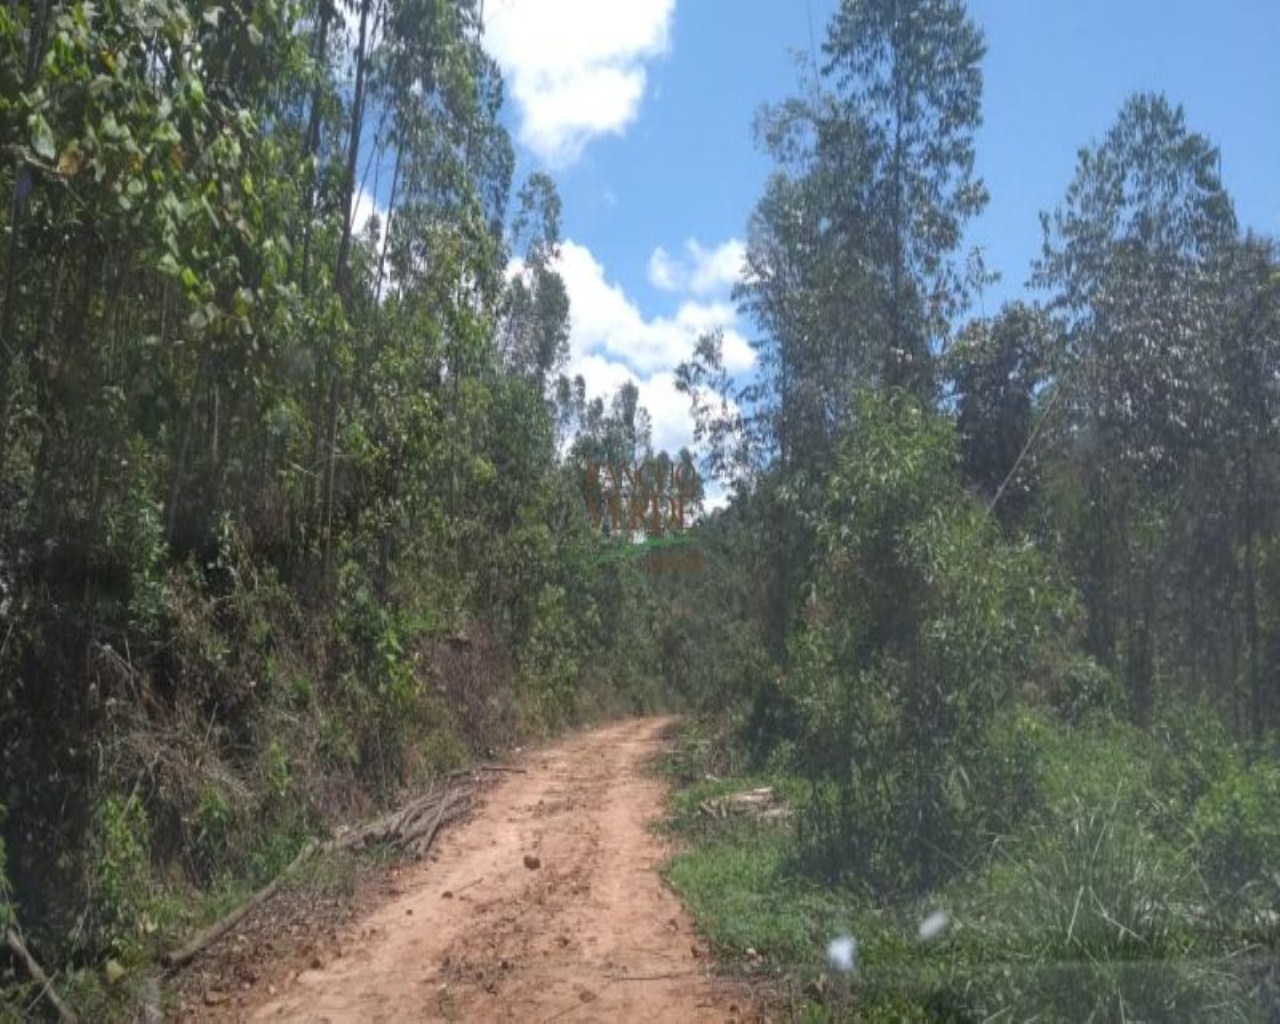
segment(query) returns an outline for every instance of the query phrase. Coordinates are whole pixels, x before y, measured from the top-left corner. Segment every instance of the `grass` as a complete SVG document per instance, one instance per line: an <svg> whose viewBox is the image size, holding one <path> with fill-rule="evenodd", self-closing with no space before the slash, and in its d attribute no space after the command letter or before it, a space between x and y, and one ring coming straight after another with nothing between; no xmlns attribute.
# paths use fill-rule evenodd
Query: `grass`
<svg viewBox="0 0 1280 1024"><path fill-rule="evenodd" d="M721 955L740 962L749 959L749 949L777 964L796 965L813 958L832 908L822 893L810 891L788 870L789 838L777 828L747 822L723 830L723 834L676 856L667 868L667 881L682 894L708 939Z"/></svg>
<svg viewBox="0 0 1280 1024"><path fill-rule="evenodd" d="M992 838L987 856L919 902L889 901L851 880L823 887L803 874L792 828L741 817L720 820L698 812L699 804L730 792L770 784L802 810L803 788L784 775L708 779L697 771L696 752L715 748L695 726L668 765L681 787L672 796L670 821L684 849L667 867L667 877L691 910L700 930L730 969L768 980L793 1019L810 1021L939 1020L1021 1021L1245 1021L1266 1019L1277 981L1275 935L1260 943L1206 919L1201 866L1181 781L1185 777L1169 748L1125 726L1106 723L1070 731L1047 719L1028 721L1040 756L1039 801L1017 831ZM848 934L858 941L857 970L849 977L828 969L825 948L832 938ZM919 923L935 909L944 910L949 924L941 934L923 941Z"/></svg>

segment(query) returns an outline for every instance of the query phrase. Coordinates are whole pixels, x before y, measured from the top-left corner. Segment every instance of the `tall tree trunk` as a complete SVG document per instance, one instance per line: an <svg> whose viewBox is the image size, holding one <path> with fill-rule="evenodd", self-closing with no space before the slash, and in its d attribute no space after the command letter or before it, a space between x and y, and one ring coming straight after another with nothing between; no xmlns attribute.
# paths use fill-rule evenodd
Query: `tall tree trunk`
<svg viewBox="0 0 1280 1024"><path fill-rule="evenodd" d="M387 251L390 245L391 233L400 178L403 149L402 145L397 147L383 238L379 250L374 293L375 301L380 303L384 279Z"/></svg>
<svg viewBox="0 0 1280 1024"><path fill-rule="evenodd" d="M14 181L9 204L8 226L9 236L6 255L3 309L0 313L0 478L3 474L8 453L10 409L9 404L13 368L21 348L16 342L15 331L17 322L19 250L22 218L30 189L34 187L32 172L20 157L14 166ZM28 33L24 87L29 87L36 76L44 50L46 32L50 13L50 0L36 0Z"/></svg>
<svg viewBox="0 0 1280 1024"><path fill-rule="evenodd" d="M309 274L315 200L315 162L319 150L322 103L322 96L326 80L323 70L313 89L307 130L304 146L304 159L307 170L304 192L304 211L300 287L304 297L309 289ZM327 54L330 23L334 13L331 0L322 0L320 8L320 20L314 57L322 69Z"/></svg>
<svg viewBox="0 0 1280 1024"><path fill-rule="evenodd" d="M1260 670L1259 633L1255 560L1255 494L1256 486L1253 447L1253 441L1251 437L1245 447L1245 496L1244 519L1245 541L1244 566L1246 649L1247 668L1251 707L1251 729L1253 738L1258 741L1262 736L1266 711Z"/></svg>
<svg viewBox="0 0 1280 1024"><path fill-rule="evenodd" d="M354 93L343 183L343 207L345 214L335 267L334 286L347 318L351 315L350 257L354 224L354 208L355 184L363 122L367 67L367 43L371 0L361 0ZM323 487L322 538L322 568L325 585L329 584L332 572L333 512L337 454L337 433L341 401L341 374L336 359L332 361L326 425L327 451Z"/></svg>
<svg viewBox="0 0 1280 1024"><path fill-rule="evenodd" d="M902 204L903 113L902 104L905 86L901 79L901 59L899 34L899 14L895 3L892 49L894 104L894 131L892 185L892 250L890 330L890 359L886 383L892 386L904 385L906 381L905 353L903 349L901 303L903 249Z"/></svg>
<svg viewBox="0 0 1280 1024"><path fill-rule="evenodd" d="M184 475L191 444L194 436L196 420L200 406L201 392L209 358L207 354L198 364L187 411L183 432L171 471L171 478L166 521L166 540L171 547L174 543Z"/></svg>

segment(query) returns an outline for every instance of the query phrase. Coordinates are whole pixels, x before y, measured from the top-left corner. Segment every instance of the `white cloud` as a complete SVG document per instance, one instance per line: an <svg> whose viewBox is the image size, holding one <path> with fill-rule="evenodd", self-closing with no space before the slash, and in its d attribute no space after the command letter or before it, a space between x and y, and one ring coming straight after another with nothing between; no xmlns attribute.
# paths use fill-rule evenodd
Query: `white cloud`
<svg viewBox="0 0 1280 1024"><path fill-rule="evenodd" d="M646 62L666 54L676 0L491 0L485 27L486 44L506 76L520 114L519 139L542 160L560 167L576 160L588 142L601 135L622 135L636 117L647 86Z"/></svg>
<svg viewBox="0 0 1280 1024"><path fill-rule="evenodd" d="M626 365L643 379L663 370L671 370L692 355L699 336L717 329L724 331L723 347L726 367L732 374L747 371L756 359L749 343L735 330L736 312L728 302L688 300L680 305L674 316L646 318L620 287L606 279L604 269L587 248L570 240L563 243L558 269L569 291L571 315L570 351L573 361L594 354Z"/></svg>
<svg viewBox="0 0 1280 1024"><path fill-rule="evenodd" d="M661 245L652 252L648 265L649 281L655 287L666 291L687 292L700 297L729 291L741 275L746 251L744 243L737 239L731 239L712 249L708 249L696 240L690 239L685 244L683 256L679 259L671 257Z"/></svg>
<svg viewBox="0 0 1280 1024"><path fill-rule="evenodd" d="M651 254L648 265L648 280L656 288L666 291L674 291L678 289L677 276L680 269L663 247L659 246Z"/></svg>
<svg viewBox="0 0 1280 1024"><path fill-rule="evenodd" d="M745 243L737 239L731 239L713 250L703 249L696 241L690 241L686 248L692 258L692 270L689 287L694 294L706 294L732 287L741 275L746 255Z"/></svg>
<svg viewBox="0 0 1280 1024"><path fill-rule="evenodd" d="M353 234L358 236L363 234L367 225L375 214L379 221L379 236L380 242L385 239L387 224L387 207L364 188L358 187L355 194L352 213L353 221Z"/></svg>
<svg viewBox="0 0 1280 1024"><path fill-rule="evenodd" d="M570 300L571 318L569 376L582 375L588 398L609 398L627 381L637 385L640 403L650 414L654 447L672 452L694 444L689 398L676 390L674 369L692 355L699 336L714 329L723 330L723 356L730 373L745 373L754 365L755 352L734 326L737 313L727 301L685 301L673 316L646 318L618 284L608 281L603 267L586 246L567 240L562 246L558 269L564 279ZM709 486L710 496L722 503L722 490Z"/></svg>

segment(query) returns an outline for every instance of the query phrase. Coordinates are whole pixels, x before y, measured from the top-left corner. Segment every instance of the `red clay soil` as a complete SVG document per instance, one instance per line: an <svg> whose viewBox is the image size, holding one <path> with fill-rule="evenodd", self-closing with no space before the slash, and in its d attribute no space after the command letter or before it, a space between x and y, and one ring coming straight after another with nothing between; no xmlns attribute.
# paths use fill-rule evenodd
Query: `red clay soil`
<svg viewBox="0 0 1280 1024"><path fill-rule="evenodd" d="M669 851L650 826L662 815L664 787L652 770L670 720L641 718L582 734L517 762L526 774L508 774L485 793L479 812L438 838L433 858L403 870L396 896L348 925L340 958L288 977L280 991L246 1007L245 1018L253 1021L360 1022L454 1021L585 1022L720 1022L750 1019L750 994L738 984L717 976L680 903L656 874Z"/></svg>

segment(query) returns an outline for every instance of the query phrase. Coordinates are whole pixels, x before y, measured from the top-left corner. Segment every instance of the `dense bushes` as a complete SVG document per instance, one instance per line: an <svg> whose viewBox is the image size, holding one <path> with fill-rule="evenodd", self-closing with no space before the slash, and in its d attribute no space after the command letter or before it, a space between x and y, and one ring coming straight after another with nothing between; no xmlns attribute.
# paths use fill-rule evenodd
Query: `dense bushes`
<svg viewBox="0 0 1280 1024"><path fill-rule="evenodd" d="M842 448L817 528L820 561L803 628L794 642L794 668L790 685L800 715L796 765L814 783L807 819L816 856L828 872L862 877L881 887L912 889L933 886L975 852L990 818L1020 806L1032 767L1001 717L1011 715L1019 688L1069 626L1073 604L1035 548L1003 539L995 523L962 492L955 470L955 434L950 424L903 395L862 396L856 424Z"/></svg>
<svg viewBox="0 0 1280 1024"><path fill-rule="evenodd" d="M1267 760L1259 760L1249 766L1235 759L1227 769L1216 776L1207 792L1196 803L1191 824L1199 847L1200 860L1216 904L1229 912L1237 907L1223 902L1227 898L1239 899L1247 906L1273 906L1280 889L1280 767Z"/></svg>

